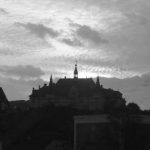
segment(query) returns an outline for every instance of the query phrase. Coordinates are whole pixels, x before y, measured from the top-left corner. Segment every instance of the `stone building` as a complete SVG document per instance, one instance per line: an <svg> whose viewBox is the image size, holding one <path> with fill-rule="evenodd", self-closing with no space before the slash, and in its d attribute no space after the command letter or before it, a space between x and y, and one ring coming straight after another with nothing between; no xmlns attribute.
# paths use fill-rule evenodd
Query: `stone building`
<svg viewBox="0 0 150 150"><path fill-rule="evenodd" d="M42 87L39 86L39 89L37 89L33 88L31 95L29 96L30 100L29 101L32 107L42 107L43 105L52 104L56 106L69 106L75 108L81 109L96 110L102 110L109 105L116 107L124 106L125 105L125 101L122 96L122 95L119 91L115 91L111 89L105 89L100 83L99 75L97 78L95 83L92 78L79 78L78 75L78 71L77 64L75 64L74 74L74 78L62 78L57 81L57 83L54 83L51 74L49 85L46 84Z"/></svg>

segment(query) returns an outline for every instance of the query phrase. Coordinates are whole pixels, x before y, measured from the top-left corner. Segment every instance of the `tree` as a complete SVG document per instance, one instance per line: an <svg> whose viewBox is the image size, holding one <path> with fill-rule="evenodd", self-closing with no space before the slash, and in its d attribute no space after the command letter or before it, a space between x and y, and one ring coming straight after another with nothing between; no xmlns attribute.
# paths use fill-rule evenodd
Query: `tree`
<svg viewBox="0 0 150 150"><path fill-rule="evenodd" d="M130 113L139 113L141 110L139 106L135 103L131 102L133 103L128 103L128 104L126 108L127 108L127 112Z"/></svg>

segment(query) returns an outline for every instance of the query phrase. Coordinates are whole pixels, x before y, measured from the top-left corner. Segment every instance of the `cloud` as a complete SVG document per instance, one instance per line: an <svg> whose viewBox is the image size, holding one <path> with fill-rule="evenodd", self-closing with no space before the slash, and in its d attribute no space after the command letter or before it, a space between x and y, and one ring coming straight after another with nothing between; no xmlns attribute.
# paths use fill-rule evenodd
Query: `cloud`
<svg viewBox="0 0 150 150"><path fill-rule="evenodd" d="M4 57L5 57L9 56L14 58L17 54L17 57L19 55L20 56L24 54L25 52L22 51L16 52L14 49L4 45L5 46L0 47L0 55ZM0 44L1 44L1 43L0 42ZM2 64L1 63L1 65L2 65Z"/></svg>
<svg viewBox="0 0 150 150"><path fill-rule="evenodd" d="M8 13L5 9L1 8L0 9L0 14L5 15L9 14Z"/></svg>
<svg viewBox="0 0 150 150"><path fill-rule="evenodd" d="M134 12L129 12L131 13L127 12L129 13L125 13L125 16L128 18L130 22L135 24L138 25L138 24L141 25L147 25L149 23L149 19L145 16L143 15L145 14L141 14Z"/></svg>
<svg viewBox="0 0 150 150"><path fill-rule="evenodd" d="M150 87L150 74L144 74L143 76L142 74L142 78L143 80L142 85L145 87Z"/></svg>
<svg viewBox="0 0 150 150"><path fill-rule="evenodd" d="M17 54L13 51L12 51L8 48L0 48L0 54L5 56L8 55L12 55L10 56L15 55Z"/></svg>
<svg viewBox="0 0 150 150"><path fill-rule="evenodd" d="M20 66L5 66L1 67L0 71L3 72L1 73L9 76L14 76L24 78L38 78L42 76L43 74L44 76L44 73L40 68L34 67L30 65L24 66L18 65Z"/></svg>
<svg viewBox="0 0 150 150"><path fill-rule="evenodd" d="M91 28L91 27L85 25L81 26L79 24L79 27L76 32L77 36L78 36L84 40L86 40L95 44L96 45L98 45L103 44L108 42L108 41L102 38L100 33L98 33L100 32L96 30Z"/></svg>
<svg viewBox="0 0 150 150"><path fill-rule="evenodd" d="M42 39L47 35L48 35L53 38L57 37L59 34L60 33L56 31L51 28L47 27L46 26L42 24L38 24L28 23L27 24L17 23L17 25L22 26L26 29L30 31L30 32L34 34L40 38L42 38Z"/></svg>
<svg viewBox="0 0 150 150"><path fill-rule="evenodd" d="M84 45L83 44L81 41L76 38L72 39L64 39L61 41L70 46L76 47L80 47Z"/></svg>

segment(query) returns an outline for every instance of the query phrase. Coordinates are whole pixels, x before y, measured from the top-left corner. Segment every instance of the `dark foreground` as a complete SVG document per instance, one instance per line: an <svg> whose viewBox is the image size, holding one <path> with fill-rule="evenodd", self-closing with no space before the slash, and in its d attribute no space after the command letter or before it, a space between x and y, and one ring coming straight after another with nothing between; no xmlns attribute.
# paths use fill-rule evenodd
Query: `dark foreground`
<svg viewBox="0 0 150 150"><path fill-rule="evenodd" d="M0 137L2 142L3 150L34 150L32 149L39 150L74 150L74 116L83 115L89 115L100 114L103 112L97 112L79 111L74 109L66 108L57 108L50 106L41 108L35 109L30 109L26 111L16 110L11 111L7 112L3 112L0 114L1 120ZM86 136L88 143L86 143L86 150L95 150L99 149L108 150L134 150L132 149L141 150L150 150L150 125L147 120L147 123L141 121L141 116L146 115L144 116L149 116L149 112L147 113L141 112L138 114L130 114L125 112L121 112L110 113L109 111L108 115L110 116L110 121L109 125L103 124L97 128L100 128L95 132L94 137L91 137L89 132L89 137ZM83 138L79 138L82 139L86 137L80 132L81 136L83 135ZM94 138L95 145L91 142ZM87 126L83 128L84 130ZM92 146L89 144L93 144Z"/></svg>

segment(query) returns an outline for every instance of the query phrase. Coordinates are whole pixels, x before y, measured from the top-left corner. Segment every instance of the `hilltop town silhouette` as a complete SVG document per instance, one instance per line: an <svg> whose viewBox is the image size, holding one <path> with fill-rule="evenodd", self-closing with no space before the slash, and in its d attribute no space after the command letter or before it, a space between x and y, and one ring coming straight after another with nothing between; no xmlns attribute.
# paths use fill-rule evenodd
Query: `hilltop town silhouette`
<svg viewBox="0 0 150 150"><path fill-rule="evenodd" d="M98 75L95 83L92 78L78 78L78 73L77 62L75 65L73 76L74 74L73 78L67 78L66 76L63 78L58 80L57 83L53 83L52 75L51 75L49 83L49 85L44 84L43 88L39 86L39 89L34 89L33 87L32 94L28 97L30 97L30 101L29 102L32 107L41 107L50 103L55 105L56 106L68 106L74 108L80 109L95 110L99 110L103 111L107 107L109 106L105 103L109 103L112 107L120 108L118 107L124 107L125 105L125 101L122 95L119 91L115 91L111 89L106 89L100 84L100 80Z"/></svg>
<svg viewBox="0 0 150 150"><path fill-rule="evenodd" d="M23 150L27 149L46 150L85 150L83 149L92 150L102 149L109 150L148 150L150 147L149 140L150 142L150 111L142 111L136 103L130 103L126 104L126 101L121 92L104 88L100 81L100 77L97 75L96 82L91 78L78 78L78 67L76 62L73 74L73 78L69 78L65 77L60 79L54 84L52 75L51 74L49 84L44 84L44 86L37 89L33 88L28 101L9 101L2 88L0 88L0 117L1 121L0 128L0 139L3 149L8 150Z"/></svg>

